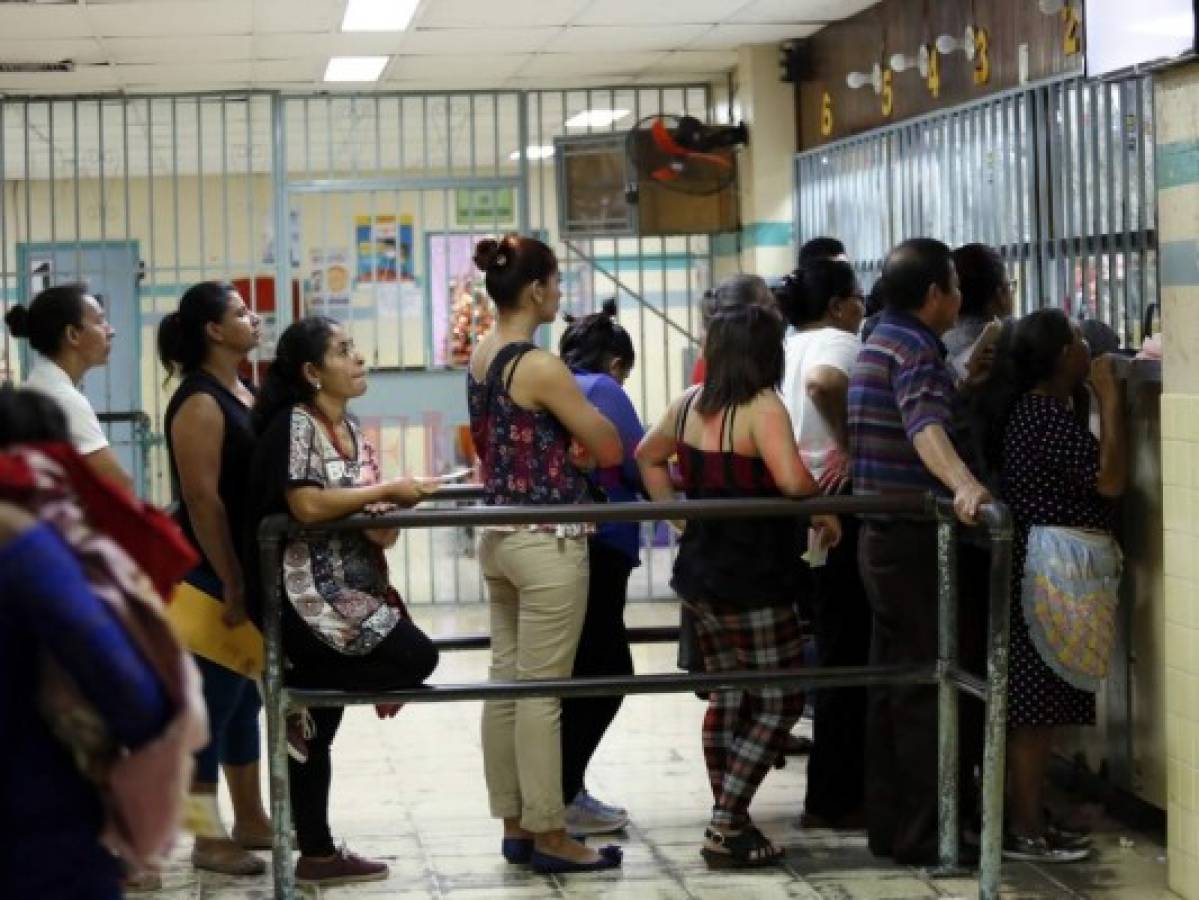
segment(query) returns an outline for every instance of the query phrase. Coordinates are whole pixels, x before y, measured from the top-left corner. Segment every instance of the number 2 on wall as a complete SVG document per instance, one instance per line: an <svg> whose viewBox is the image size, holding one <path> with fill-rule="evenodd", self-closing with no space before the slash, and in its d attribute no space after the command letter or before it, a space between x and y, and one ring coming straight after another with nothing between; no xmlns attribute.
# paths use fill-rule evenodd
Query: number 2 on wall
<svg viewBox="0 0 1199 900"><path fill-rule="evenodd" d="M1072 2L1067 2L1060 14L1065 30L1063 38L1063 50L1065 55L1069 56L1076 55L1081 52L1081 22L1078 10Z"/></svg>
<svg viewBox="0 0 1199 900"><path fill-rule="evenodd" d="M832 134L834 124L832 98L827 91L822 94L821 109L820 129L822 136L827 137Z"/></svg>
<svg viewBox="0 0 1199 900"><path fill-rule="evenodd" d="M975 31L975 54L973 80L976 85L985 85L989 83L991 75L991 62L989 56L989 33L986 29L980 28Z"/></svg>
<svg viewBox="0 0 1199 900"><path fill-rule="evenodd" d="M894 104L893 72L889 67L883 71L882 76L881 107L883 116L888 117L892 116Z"/></svg>

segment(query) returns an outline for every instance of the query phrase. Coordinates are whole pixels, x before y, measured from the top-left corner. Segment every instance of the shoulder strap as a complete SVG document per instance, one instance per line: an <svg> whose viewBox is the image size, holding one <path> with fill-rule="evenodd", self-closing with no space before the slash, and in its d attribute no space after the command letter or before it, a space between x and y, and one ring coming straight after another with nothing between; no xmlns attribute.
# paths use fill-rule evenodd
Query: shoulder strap
<svg viewBox="0 0 1199 900"><path fill-rule="evenodd" d="M516 360L513 365L504 384L505 392L510 388L512 377L520 358L531 350L537 349L537 345L531 342L523 341L517 341L504 346L496 354L488 368L486 379L487 388L485 409L490 410L494 395L496 382L500 379L505 365L512 360Z"/></svg>
<svg viewBox="0 0 1199 900"><path fill-rule="evenodd" d="M726 410L728 442L728 450L733 453L734 447L734 432L737 409L735 406ZM722 432L720 445L723 449L723 436L725 432L725 425L722 421Z"/></svg>
<svg viewBox="0 0 1199 900"><path fill-rule="evenodd" d="M696 397L702 388L697 387L687 394L679 412L676 422L676 443L684 443L683 439L686 421L692 405Z"/></svg>

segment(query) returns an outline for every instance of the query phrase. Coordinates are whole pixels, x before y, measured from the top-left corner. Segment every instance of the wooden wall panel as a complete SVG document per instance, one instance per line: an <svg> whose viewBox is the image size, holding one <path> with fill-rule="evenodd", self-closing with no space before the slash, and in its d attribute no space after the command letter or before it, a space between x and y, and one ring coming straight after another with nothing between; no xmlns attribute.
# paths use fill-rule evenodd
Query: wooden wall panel
<svg viewBox="0 0 1199 900"><path fill-rule="evenodd" d="M885 125L986 97L990 94L1059 75L1082 72L1083 54L1066 55L1064 47L1065 25L1061 16L1042 14L1035 0L885 0L877 5L845 21L831 25L800 44L803 58L801 82L796 86L798 148L807 149ZM917 69L892 73L893 107L890 116L884 115L882 99L868 86L853 90L846 85L846 76L853 71L869 73L876 62L885 71L894 53L915 57L920 44L934 44L938 36L946 33L961 40L968 24L988 31L990 79L984 86L974 82L974 66L961 51L940 58L941 87L938 97L933 97ZM831 99L833 129L827 137L820 131L824 95ZM1021 73L1021 46L1027 58L1027 72Z"/></svg>

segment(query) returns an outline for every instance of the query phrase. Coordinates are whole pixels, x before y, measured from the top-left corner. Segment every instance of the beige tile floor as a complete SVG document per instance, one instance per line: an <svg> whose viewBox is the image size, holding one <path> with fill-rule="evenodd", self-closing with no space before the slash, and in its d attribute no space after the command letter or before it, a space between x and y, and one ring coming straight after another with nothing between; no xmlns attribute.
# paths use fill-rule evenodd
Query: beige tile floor
<svg viewBox="0 0 1199 900"><path fill-rule="evenodd" d="M517 898L567 898L580 900L905 900L976 897L978 884L972 879L935 879L920 871L883 865L869 855L863 836L801 831L794 827L804 792L804 765L799 759L769 775L752 808L756 819L766 832L789 848L787 863L770 871L710 873L697 852L710 803L698 738L703 704L690 694L629 697L592 765L588 784L597 796L628 806L633 819L628 831L614 839L626 849L623 869L600 874L546 877L506 865L498 854L499 830L487 816L478 730L479 704L414 705L389 722L378 720L371 709L350 709L336 744L332 816L334 833L357 851L386 859L392 869L388 881L319 891L323 898L375 897L510 900ZM1066 867L1004 866L1004 897L1145 900L1168 896L1163 847L1101 819L1097 823L1097 853L1090 863ZM234 879L193 871L187 861L191 841L184 839L174 854L159 897L174 900L249 900L272 897L270 878ZM415 614L435 633L480 630L485 622L480 608L435 611L418 607ZM446 654L434 680L443 682L473 681L485 676L485 653ZM638 672L673 671L673 646L642 646L634 650ZM661 623L674 615L672 605L630 606L629 624Z"/></svg>

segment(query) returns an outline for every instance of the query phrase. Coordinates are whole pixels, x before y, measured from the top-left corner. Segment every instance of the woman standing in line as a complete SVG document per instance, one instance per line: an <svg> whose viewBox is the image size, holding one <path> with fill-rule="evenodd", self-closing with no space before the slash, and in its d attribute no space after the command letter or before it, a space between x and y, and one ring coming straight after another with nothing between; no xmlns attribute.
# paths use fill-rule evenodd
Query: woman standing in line
<svg viewBox="0 0 1199 900"><path fill-rule="evenodd" d="M22 386L53 398L66 415L71 441L77 452L99 473L132 490L134 485L111 448L92 406L79 388L83 378L90 369L106 365L116 333L108 322L102 305L81 283L51 287L39 293L29 306L14 305L4 318L14 337L28 339L37 356Z"/></svg>
<svg viewBox="0 0 1199 900"><path fill-rule="evenodd" d="M737 274L721 285L720 292L737 301L718 307L710 320L705 346L707 369L703 384L676 398L636 451L647 493L656 501L674 499L668 460L677 454L687 499L805 496L819 492L796 447L789 416L777 392L783 373L783 322L762 300L770 295L761 277ZM795 601L801 589L799 523L789 518L689 520L680 543L671 585L695 616L706 672L797 667L802 664L802 643ZM778 863L785 854L753 824L748 809L763 779L780 754L803 708L803 691L793 687L712 691L701 734L714 805L702 852L711 867L750 867ZM836 517L816 516L812 521L826 546L836 545L840 535Z"/></svg>
<svg viewBox="0 0 1199 900"><path fill-rule="evenodd" d="M864 297L850 264L840 260L816 258L783 279L775 292L782 312L795 331L786 338L782 397L790 415L800 455L812 476L828 495L849 494L848 399L849 375L861 344L856 336L864 316ZM808 766L807 791L801 824L806 827L860 828L864 821L866 691L863 687L816 691L813 724L813 746ZM869 659L871 614L857 565L858 521L852 516L842 522L842 541L829 553L825 564L812 569L812 605L819 666L865 666Z"/></svg>
<svg viewBox="0 0 1199 900"><path fill-rule="evenodd" d="M559 351L585 398L618 428L625 458L619 466L596 470L589 477L596 490L614 502L634 501L644 494L634 453L645 431L623 385L631 373L635 359L634 345L627 331L616 320L615 300L606 301L601 311L578 319L567 318L569 326L560 339ZM628 582L632 569L639 565L640 522L602 523L588 540L589 570L587 608L572 673L573 677L630 676L635 671L624 621ZM586 790L585 773L592 757L623 703L623 695L568 699L562 701L563 797L567 801L566 826L571 834L600 834L621 830L628 822L628 810L601 801Z"/></svg>
<svg viewBox="0 0 1199 900"><path fill-rule="evenodd" d="M618 430L585 399L565 363L532 342L536 329L556 319L561 297L557 260L548 246L534 239L511 235L479 242L474 257L497 309L497 325L477 346L468 369L467 388L472 434L481 466L486 505L537 505L587 502L588 487L585 475L572 460L571 441L576 440L600 468L619 465L623 457ZM490 597L492 645L491 680L569 677L586 611L588 584L588 526L550 525L487 528L480 539L479 559ZM591 871L620 865L620 848L606 847L597 852L566 835L562 785L560 706L558 698L530 698L513 701L490 701L484 704L482 731L485 771L492 815L503 820L502 854L511 862L529 862L540 872Z"/></svg>
<svg viewBox="0 0 1199 900"><path fill-rule="evenodd" d="M163 417L174 496L179 504L178 521L187 539L201 553L201 563L184 578L187 585L223 602L222 621L209 623L212 628L233 628L246 621L246 583L239 551L248 523L249 462L255 442L250 415L255 393L239 376L239 368L259 342L259 320L231 285L209 280L192 286L181 297L178 308L163 319L158 332L158 350L169 377L182 376ZM232 875L258 875L265 871L265 863L251 852L272 847L271 823L263 807L260 787L259 692L253 680L192 650L203 679L211 736L210 744L197 754L189 819L196 836L191 860L196 867ZM223 769L234 812L232 834L226 832L217 805L218 769Z"/></svg>

